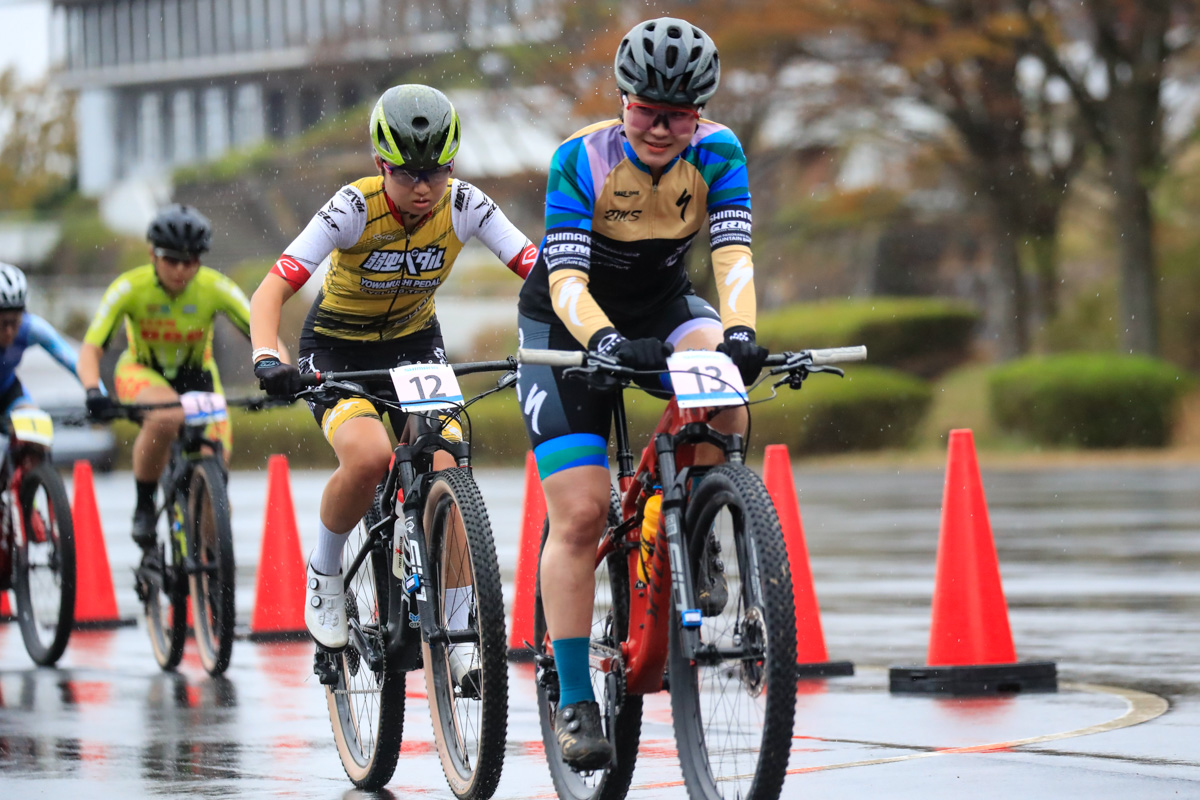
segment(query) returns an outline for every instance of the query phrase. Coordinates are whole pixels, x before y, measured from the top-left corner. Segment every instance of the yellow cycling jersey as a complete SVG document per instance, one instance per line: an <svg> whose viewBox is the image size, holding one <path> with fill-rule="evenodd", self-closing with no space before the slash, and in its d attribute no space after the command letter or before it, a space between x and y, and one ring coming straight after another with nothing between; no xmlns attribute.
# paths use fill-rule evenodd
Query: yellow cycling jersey
<svg viewBox="0 0 1200 800"><path fill-rule="evenodd" d="M120 322L125 319L129 350L138 363L148 366L172 381L183 368L210 368L212 361L211 346L214 322L217 313L224 313L248 338L249 334L249 305L246 296L233 281L213 269L201 266L195 276L178 296L170 297L159 282L153 265L145 265L122 274L106 290L98 310L84 337L85 342L101 348L106 347Z"/></svg>
<svg viewBox="0 0 1200 800"><path fill-rule="evenodd" d="M314 217L301 235L287 248L272 270L297 290L328 255L330 262L319 294L305 324L305 331L345 340L375 341L396 339L426 328L435 318L434 292L446 281L465 242L475 235L517 274L527 273L536 257L536 248L511 224L488 196L469 183L452 179L438 203L412 232L405 229L384 191L382 176L363 178L342 188Z"/></svg>

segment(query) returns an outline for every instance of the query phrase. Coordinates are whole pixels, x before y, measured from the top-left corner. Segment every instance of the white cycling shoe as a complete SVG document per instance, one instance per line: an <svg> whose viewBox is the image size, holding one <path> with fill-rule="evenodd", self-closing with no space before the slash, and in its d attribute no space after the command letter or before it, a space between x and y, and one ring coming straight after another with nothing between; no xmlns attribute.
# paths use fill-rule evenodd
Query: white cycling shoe
<svg viewBox="0 0 1200 800"><path fill-rule="evenodd" d="M449 647L448 658L452 678L454 686L458 688L463 698L477 699L481 698L481 670L478 664L478 659L474 658L474 647L469 644Z"/></svg>
<svg viewBox="0 0 1200 800"><path fill-rule="evenodd" d="M326 576L316 572L310 564L307 569L305 610L304 617L306 626L310 634L317 643L330 650L339 650L347 646L348 640L348 625L346 615L343 574Z"/></svg>

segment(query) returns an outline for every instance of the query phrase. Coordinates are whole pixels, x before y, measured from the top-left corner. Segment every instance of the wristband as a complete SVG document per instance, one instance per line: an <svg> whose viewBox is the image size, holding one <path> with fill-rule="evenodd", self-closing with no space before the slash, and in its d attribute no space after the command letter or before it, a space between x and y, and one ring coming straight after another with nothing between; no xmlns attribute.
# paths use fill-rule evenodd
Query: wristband
<svg viewBox="0 0 1200 800"><path fill-rule="evenodd" d="M270 356L282 361L281 355L277 349L265 347L262 347L252 350L252 361L257 362L260 356Z"/></svg>

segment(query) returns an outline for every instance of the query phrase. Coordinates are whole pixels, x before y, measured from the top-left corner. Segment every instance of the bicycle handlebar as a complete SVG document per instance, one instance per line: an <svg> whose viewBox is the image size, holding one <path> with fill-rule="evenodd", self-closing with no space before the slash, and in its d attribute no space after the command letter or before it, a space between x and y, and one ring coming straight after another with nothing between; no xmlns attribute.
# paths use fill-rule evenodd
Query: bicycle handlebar
<svg viewBox="0 0 1200 800"><path fill-rule="evenodd" d="M353 382L390 379L390 369L335 372L300 373L300 384L307 387L317 386L327 381ZM517 360L510 356L504 360L495 361L467 362L450 365L456 375L462 375L500 371L509 371L517 369Z"/></svg>
<svg viewBox="0 0 1200 800"><path fill-rule="evenodd" d="M808 363L819 366L845 362L864 361L867 357L867 347L861 346L816 349L794 353L781 353L768 356L765 362L765 366L779 366L787 364L795 355L808 355ZM548 350L521 348L518 352L518 360L523 363L561 367L583 366L590 354L585 351Z"/></svg>
<svg viewBox="0 0 1200 800"><path fill-rule="evenodd" d="M810 358L810 363L819 366L846 362L863 361L867 360L867 349L864 345L797 351L801 355L807 353ZM768 366L777 366L786 364L795 353L781 353L768 356L764 363Z"/></svg>

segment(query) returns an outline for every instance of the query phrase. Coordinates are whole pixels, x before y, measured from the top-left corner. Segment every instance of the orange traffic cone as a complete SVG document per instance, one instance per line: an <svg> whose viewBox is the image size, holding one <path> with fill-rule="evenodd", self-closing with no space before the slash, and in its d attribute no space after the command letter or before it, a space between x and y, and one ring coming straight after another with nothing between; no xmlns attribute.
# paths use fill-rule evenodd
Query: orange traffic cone
<svg viewBox="0 0 1200 800"><path fill-rule="evenodd" d="M289 479L288 462L284 455L272 455L268 462L268 487L254 607L250 625L250 640L308 638L304 621L304 604L306 568L301 549Z"/></svg>
<svg viewBox="0 0 1200 800"><path fill-rule="evenodd" d="M525 643L533 643L535 593L540 545L546 516L546 504L534 455L531 450L526 457L523 508L515 582L508 654L509 660L520 661L531 660L533 655Z"/></svg>
<svg viewBox="0 0 1200 800"><path fill-rule="evenodd" d="M768 445L764 454L763 480L775 506L783 533L792 578L796 627L797 677L829 677L855 674L853 664L848 661L829 662L824 638L818 602L814 587L787 445Z"/></svg>
<svg viewBox="0 0 1200 800"><path fill-rule="evenodd" d="M74 465L73 478L73 516L76 557L76 582L75 625L82 628L107 628L134 623L133 619L124 621L120 618L98 509L91 463L85 460L77 460Z"/></svg>
<svg viewBox="0 0 1200 800"><path fill-rule="evenodd" d="M991 529L971 429L950 430L948 467L946 475L932 609L931 631L926 668L891 668L890 687L893 692L945 692L957 694L988 694L1000 692L1053 691L1058 687L1054 662L1017 662Z"/></svg>

